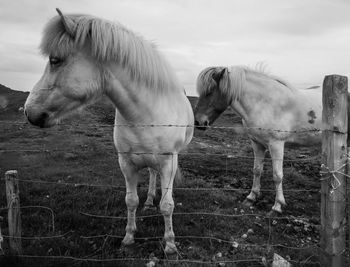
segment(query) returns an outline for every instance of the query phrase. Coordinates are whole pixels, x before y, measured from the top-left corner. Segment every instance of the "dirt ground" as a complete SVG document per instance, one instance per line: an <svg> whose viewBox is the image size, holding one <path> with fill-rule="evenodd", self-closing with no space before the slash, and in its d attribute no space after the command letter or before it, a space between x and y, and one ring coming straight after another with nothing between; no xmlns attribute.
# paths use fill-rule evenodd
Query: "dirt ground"
<svg viewBox="0 0 350 267"><path fill-rule="evenodd" d="M87 266L165 266L270 266L273 254L277 253L295 266L319 266L320 190L320 147L304 148L288 147L285 154L284 171L284 188L287 205L282 216L271 217L267 215L273 205L275 197L270 158L266 158L262 182L262 196L252 208L243 207L242 202L249 192L252 182L253 155L249 140L243 135L237 135L233 129L210 129L204 132L197 131L187 150L179 156L183 179L174 191L175 207L173 222L178 250L177 262L164 257L162 238L164 229L163 220L158 211L142 212L142 205L147 195L147 176L145 172L139 188L140 206L136 216L144 216L137 220L138 231L135 245L129 248L120 247L126 224L126 213L124 179L117 164L117 155L113 145L112 135L114 114L110 107L102 107L101 102L53 129L37 129L26 123L21 113L14 109L0 114L0 169L2 178L7 170L18 170L20 181L20 198L22 218L23 254L39 256L15 259L8 257L0 258L3 263L21 266ZM4 179L0 180L0 216L5 217L1 227L4 236L8 235L6 200ZM230 126L235 117L228 110L215 125ZM8 253L8 241L5 236L4 251ZM160 194L158 189L156 202Z"/></svg>

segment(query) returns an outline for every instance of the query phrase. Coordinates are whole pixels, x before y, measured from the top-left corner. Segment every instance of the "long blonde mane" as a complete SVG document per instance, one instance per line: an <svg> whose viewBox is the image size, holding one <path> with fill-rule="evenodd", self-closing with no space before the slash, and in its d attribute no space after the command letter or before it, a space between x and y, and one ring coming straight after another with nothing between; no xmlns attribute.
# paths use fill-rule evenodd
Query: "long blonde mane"
<svg viewBox="0 0 350 267"><path fill-rule="evenodd" d="M75 22L75 33L73 37L66 31L60 16L56 16L49 21L45 28L40 47L42 53L47 56L65 57L69 56L72 52L83 49L87 49L96 60L101 63L111 62L115 62L119 64L127 70L131 78L137 82L145 85L159 93L165 91L182 90L174 72L153 44L145 40L131 31L127 29L122 25L88 15L74 15L64 15Z"/></svg>
<svg viewBox="0 0 350 267"><path fill-rule="evenodd" d="M233 66L229 67L208 67L201 71L197 79L197 91L200 96L205 95L211 92L216 85L216 81L212 78L222 72L221 77L218 88L224 96L225 96L231 101L237 101L241 98L243 91L245 87L246 80L249 75L261 76L265 78L273 80L281 84L290 90L295 90L291 85L282 79L278 77L270 75L265 73L263 69L258 70L254 70L244 66Z"/></svg>

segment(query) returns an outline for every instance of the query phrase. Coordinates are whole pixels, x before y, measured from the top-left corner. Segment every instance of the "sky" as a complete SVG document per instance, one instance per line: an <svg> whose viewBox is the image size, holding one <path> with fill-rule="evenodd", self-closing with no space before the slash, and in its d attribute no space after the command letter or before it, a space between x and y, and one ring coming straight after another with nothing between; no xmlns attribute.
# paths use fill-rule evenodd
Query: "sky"
<svg viewBox="0 0 350 267"><path fill-rule="evenodd" d="M350 0L98 0L0 0L0 83L15 90L30 91L41 76L47 61L40 53L38 49L44 25L49 19L57 14L54 8L59 7L63 13L74 13L89 14L120 23L148 40L154 42L173 68L189 95L196 95L195 82L199 72L209 66L226 66L243 65L254 68L259 65L264 64L266 72L283 78L299 88L322 84L325 75L331 74L350 75Z"/></svg>

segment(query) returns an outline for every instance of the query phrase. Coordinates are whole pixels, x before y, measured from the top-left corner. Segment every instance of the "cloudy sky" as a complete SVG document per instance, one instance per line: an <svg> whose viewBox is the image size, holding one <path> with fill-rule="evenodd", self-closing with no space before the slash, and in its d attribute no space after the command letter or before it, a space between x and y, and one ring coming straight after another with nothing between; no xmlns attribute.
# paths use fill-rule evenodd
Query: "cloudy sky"
<svg viewBox="0 0 350 267"><path fill-rule="evenodd" d="M213 65L245 65L253 68L260 63L265 63L267 72L281 77L298 87L321 85L325 74L338 74L350 76L350 0L98 0L0 0L0 83L17 90L29 91L40 77L47 60L40 55L38 48L43 27L47 20L56 14L55 8L59 7L64 13L86 13L119 22L148 39L156 43L175 70L190 96L195 94L195 80L201 69Z"/></svg>

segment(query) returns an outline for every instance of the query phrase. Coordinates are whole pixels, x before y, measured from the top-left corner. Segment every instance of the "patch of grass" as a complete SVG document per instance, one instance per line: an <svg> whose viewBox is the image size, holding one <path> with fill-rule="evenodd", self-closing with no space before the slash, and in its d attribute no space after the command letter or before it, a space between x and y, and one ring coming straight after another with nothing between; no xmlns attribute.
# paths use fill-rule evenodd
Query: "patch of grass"
<svg viewBox="0 0 350 267"><path fill-rule="evenodd" d="M126 219L95 218L81 213L126 217L125 188L93 187L78 185L83 184L126 186L119 168L112 137L113 127L99 127L98 121L111 125L114 114L113 107L103 108L93 107L85 111L86 116L79 116L64 124L51 129L43 130L26 125L8 125L0 129L2 148L17 151L1 153L0 169L3 173L9 169L18 169L20 179L53 182L53 184L20 182L20 198L22 206L38 205L48 207L55 213L55 231L53 232L50 212L44 209L22 210L23 233L27 236L48 236L65 235L59 238L22 241L25 254L44 256L69 256L83 258L106 259L132 257L141 259L134 262L124 261L97 263L59 259L23 259L18 266L96 266L143 266L151 256L155 256L161 260L159 265L166 265L162 248L162 237L164 233L164 222L162 216L141 219L137 219L138 230L136 237L140 238L132 248L124 249L120 247L126 224ZM250 142L247 138L235 135L229 130L212 130L201 133L197 132L187 151L197 154L181 154L179 160L183 175L182 184L175 186L190 190L174 189L175 213L190 213L186 215L173 215L173 223L177 245L182 259L197 259L217 263L217 253L221 253L221 260L260 259L273 251L283 256L289 255L296 266L301 265L303 260L314 259L315 251L311 248L300 249L301 246L318 244L317 226L319 210L319 193L287 192L291 189L319 190L319 161L285 162L284 179L285 196L288 206L284 208L285 218L272 220L265 217L274 203L275 194L272 178L271 160L267 159L261 180L263 189L273 190L264 193L252 210L244 208L241 203L249 192L252 184L252 174L253 162ZM148 174L144 170L139 190L140 205L136 216L145 215L141 210L147 196ZM311 226L306 230L292 221L295 217L308 219ZM286 150L286 159L297 159L300 149ZM232 117L226 115L218 121L218 125L230 125ZM303 155L317 155L317 148L302 150ZM0 199L2 207L6 206L5 190L0 190ZM13 262L12 258L0 258L1 263ZM255 262L236 264L240 266L254 266ZM232 244L218 240L237 242L239 245L236 249ZM161 190L157 190L156 204L160 201ZM246 238L242 237L249 229L254 230ZM239 215L235 217L225 216L214 216L214 214ZM14 115L16 120L23 120L22 115ZM0 180L0 188L5 188L4 180ZM286 247L270 247L281 243ZM2 224L2 229L6 233L7 227ZM39 152L23 151L21 150L39 150ZM0 214L6 218L6 210ZM106 237L106 233L118 237ZM200 238L206 236L214 239ZM99 237L90 236L103 235Z"/></svg>

